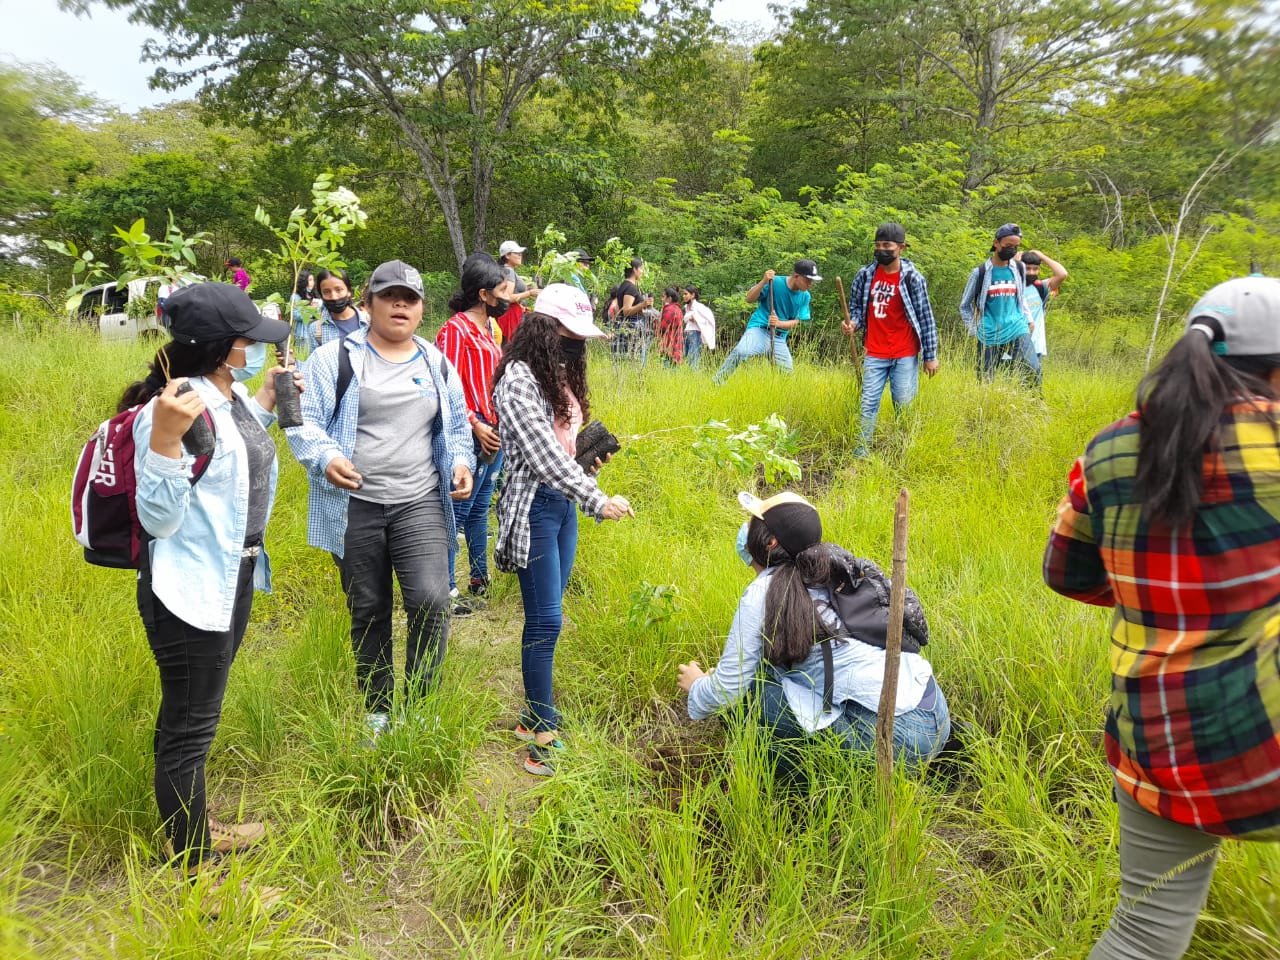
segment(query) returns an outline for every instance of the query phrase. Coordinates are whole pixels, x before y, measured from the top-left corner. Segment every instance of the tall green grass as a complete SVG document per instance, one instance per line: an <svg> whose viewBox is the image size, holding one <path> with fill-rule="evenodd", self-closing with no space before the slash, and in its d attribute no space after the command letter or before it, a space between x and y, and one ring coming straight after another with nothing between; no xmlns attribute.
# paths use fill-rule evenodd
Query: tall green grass
<svg viewBox="0 0 1280 960"><path fill-rule="evenodd" d="M1125 352L1107 348L1049 364L1043 401L1009 384L977 385L964 355L951 354L905 416L884 415L873 459L851 461L860 399L851 367L805 367L785 378L757 363L713 389L707 371L619 368L593 353L594 411L623 439L624 451L601 473L602 486L633 501L635 521L583 525L555 673L571 751L561 774L545 782L521 773L519 748L505 731L517 714L520 608L513 578L499 576L490 610L455 626L443 682L376 751L363 750L344 606L331 559L305 546L305 479L282 443L281 484L268 538L277 590L258 598L209 763L211 806L218 815L267 819L273 830L262 854L235 863L236 876L289 889L291 911L267 917L247 902L215 922L158 867L149 742L159 686L134 605L131 575L85 565L68 532L69 471L88 431L109 414L124 382L139 375L148 350L48 331L38 339L12 339L0 365L0 957L829 957L880 958L1083 957L1108 918L1117 890L1113 804L1099 741L1107 684L1107 614L1059 599L1039 584L1039 557L1068 466L1095 429L1127 411L1137 374ZM652 433L721 418L743 426L775 410L797 431L806 475L797 486L821 507L829 539L888 563L893 498L901 485L912 491L909 579L931 615L930 656L956 716L973 726L969 768L956 780L897 778L890 808L865 764L815 750L805 797L774 783L751 724L686 721L676 695L674 665L691 657L714 663L748 573L731 548L741 517L734 495L759 479L731 474L691 455L692 429ZM1280 957L1280 859L1274 847L1227 845L1190 957ZM675 616L645 628L628 619L637 584L677 586Z"/></svg>

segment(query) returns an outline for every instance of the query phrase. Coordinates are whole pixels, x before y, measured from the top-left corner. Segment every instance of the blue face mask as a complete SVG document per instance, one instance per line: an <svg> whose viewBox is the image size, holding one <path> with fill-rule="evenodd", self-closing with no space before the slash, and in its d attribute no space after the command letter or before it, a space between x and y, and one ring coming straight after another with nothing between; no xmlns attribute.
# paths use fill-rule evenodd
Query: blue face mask
<svg viewBox="0 0 1280 960"><path fill-rule="evenodd" d="M244 348L233 348L233 350L243 350L245 361L244 367L228 367L234 380L241 382L249 381L261 373L265 365L267 355L266 344L261 342L255 342Z"/></svg>
<svg viewBox="0 0 1280 960"><path fill-rule="evenodd" d="M753 558L747 548L747 541L749 522L748 520L741 525L737 535L735 547L739 556L745 564L750 565L753 563Z"/></svg>

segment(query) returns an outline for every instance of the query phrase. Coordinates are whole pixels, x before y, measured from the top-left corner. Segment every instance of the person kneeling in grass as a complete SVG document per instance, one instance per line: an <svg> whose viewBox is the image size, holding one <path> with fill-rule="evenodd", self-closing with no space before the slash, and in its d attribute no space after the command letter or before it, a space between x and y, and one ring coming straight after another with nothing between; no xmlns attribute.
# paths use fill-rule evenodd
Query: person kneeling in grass
<svg viewBox="0 0 1280 960"><path fill-rule="evenodd" d="M756 576L742 596L718 665L708 674L696 661L679 665L678 684L687 695L690 719L704 719L752 695L759 699L760 722L770 737L770 753L779 774L793 779L798 771L796 746L813 737L828 736L844 750L870 754L874 749L877 710L885 668L889 581L872 561L855 558L842 548L822 541L822 524L816 509L796 493L782 493L764 501L744 492L738 498L751 517L741 540ZM913 767L938 755L951 732L948 705L928 663L917 651L927 641L928 627L917 597L907 589L893 739L896 758Z"/></svg>

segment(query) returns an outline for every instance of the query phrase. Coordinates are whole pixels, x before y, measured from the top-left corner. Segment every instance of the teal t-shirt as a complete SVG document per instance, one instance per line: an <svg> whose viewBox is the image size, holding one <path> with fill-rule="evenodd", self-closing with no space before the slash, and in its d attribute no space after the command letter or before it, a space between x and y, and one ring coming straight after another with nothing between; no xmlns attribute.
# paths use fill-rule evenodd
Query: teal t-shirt
<svg viewBox="0 0 1280 960"><path fill-rule="evenodd" d="M979 334L981 341L986 344L1001 344L1011 342L1029 333L1029 327L1018 300L1014 273L1011 267L993 267Z"/></svg>
<svg viewBox="0 0 1280 960"><path fill-rule="evenodd" d="M775 276L771 284L773 300L773 308L780 320L809 320L811 297L809 291L793 291L787 286L787 277ZM763 287L756 309L749 319L747 327L768 328L770 308L770 285ZM790 330L778 331L780 338L785 339Z"/></svg>

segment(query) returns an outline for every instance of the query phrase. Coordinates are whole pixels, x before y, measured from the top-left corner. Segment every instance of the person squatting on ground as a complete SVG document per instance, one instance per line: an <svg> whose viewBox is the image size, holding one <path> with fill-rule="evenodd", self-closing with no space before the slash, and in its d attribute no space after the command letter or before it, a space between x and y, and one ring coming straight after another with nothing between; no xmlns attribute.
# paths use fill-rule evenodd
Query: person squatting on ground
<svg viewBox="0 0 1280 960"><path fill-rule="evenodd" d="M663 306L658 325L658 343L660 352L666 365L675 366L682 362L684 342L684 311L681 305L680 289L675 286L669 286L663 292Z"/></svg>
<svg viewBox="0 0 1280 960"><path fill-rule="evenodd" d="M561 630L563 595L572 569L577 543L576 505L597 520L616 520L635 514L624 496L606 497L594 477L599 461L589 473L575 460L576 436L590 409L586 369L586 339L606 336L592 321L592 307L586 295L568 284L550 284L539 294L532 313L526 315L495 374L494 401L503 449L507 458L507 476L498 499L499 531L495 548L495 563L499 570L517 573L524 613L520 660L527 703L514 734L530 746L524 769L536 775L551 775L564 746L559 737L560 716L553 702L552 681L555 648Z"/></svg>
<svg viewBox="0 0 1280 960"><path fill-rule="evenodd" d="M283 342L290 335L287 322L262 317L248 296L234 286L208 281L176 290L165 303L171 339L156 355L147 378L126 388L118 409L146 403L133 423L137 513L146 536L137 579L137 606L160 674L161 700L155 727L155 796L178 867L192 877L214 856L242 849L264 836L263 824L226 825L207 816L205 770L207 755L218 725L230 669L246 632L255 589L269 590L271 573L262 545L277 483L276 447L266 428L275 422L274 368L252 398L243 384L263 371L267 343ZM216 449L197 479L193 471L195 460L181 445L185 432L206 410L212 421ZM184 382L193 389L177 394Z"/></svg>
<svg viewBox="0 0 1280 960"><path fill-rule="evenodd" d="M318 348L305 368L308 391L301 402L305 425L286 430L291 450L309 474L308 543L333 554L349 608L357 679L363 691L371 742L388 727L394 684L392 657L393 574L399 584L407 617L405 673L408 698L429 688L446 653L449 609L448 556L457 534L452 503L471 497L474 454L462 384L437 347L414 334L423 316L423 290L420 272L399 260L381 264L370 277L366 302L370 323Z"/></svg>
<svg viewBox="0 0 1280 960"><path fill-rule="evenodd" d="M757 303L756 309L750 317L743 335L731 351L713 379L715 384L722 384L744 359L759 356L768 356L773 364L789 374L794 368L787 342L788 333L800 323L810 319L811 286L822 279L813 260L801 259L795 263L792 275L778 278L772 269L765 271L763 278L748 290L746 297L748 303Z"/></svg>
<svg viewBox="0 0 1280 960"><path fill-rule="evenodd" d="M624 271L623 281L610 293L611 308L609 319L611 353L615 361L639 354L642 362L647 359L646 310L653 305L653 296L642 294L638 286L644 274L645 264L641 258L635 256Z"/></svg>
<svg viewBox="0 0 1280 960"><path fill-rule="evenodd" d="M321 270L316 276L316 285L321 298L321 316L311 324L312 352L323 344L341 340L362 326L367 326L368 318L353 300L353 291L347 271L339 268Z"/></svg>
<svg viewBox="0 0 1280 960"><path fill-rule="evenodd" d="M700 289L695 285L685 285L681 291L685 320L684 349L685 365L691 367L697 367L703 348L710 351L715 349L715 315L700 299Z"/></svg>
<svg viewBox="0 0 1280 960"><path fill-rule="evenodd" d="M1070 276L1064 266L1038 250L1031 250L1020 255L1019 260L1023 264L1025 273L1025 297L1031 319L1031 332L1033 345L1041 365L1042 375L1044 358L1047 354L1047 342L1045 319L1049 299L1057 296L1062 282ZM1042 264L1050 269L1050 277L1043 279L1039 278Z"/></svg>
<svg viewBox="0 0 1280 960"><path fill-rule="evenodd" d="M906 246L906 229L896 222L879 225L874 238L874 263L865 266L855 275L850 289L849 310L850 320L841 324L846 335L852 338L860 329L864 348L860 442L853 455L860 457L869 456L886 381L890 390L896 416L916 397L921 354L925 374L931 378L939 370L937 330L925 278L902 253Z"/></svg>
<svg viewBox="0 0 1280 960"><path fill-rule="evenodd" d="M991 380L998 365L1008 358L1028 385L1039 388L1041 376L1039 361L1031 337L1031 317L1025 298L1025 268L1016 258L1022 237L1019 225L1008 222L997 229L990 257L971 272L960 302L960 313L970 334L977 337L977 372L980 380Z"/></svg>
<svg viewBox="0 0 1280 960"><path fill-rule="evenodd" d="M1207 292L1190 312L1187 331L1138 389L1137 411L1100 431L1075 463L1044 558L1044 579L1053 590L1084 603L1115 607L1111 646L1111 692L1104 741L1119 809L1121 892L1109 926L1090 954L1091 960L1174 960L1184 954L1205 901L1222 837L1272 842L1280 838L1280 494L1280 280L1255 276L1225 282Z"/></svg>
<svg viewBox="0 0 1280 960"><path fill-rule="evenodd" d="M768 738L769 751L779 775L794 782L802 766L797 751L808 738L829 737L844 750L868 755L874 751L876 720L885 666L889 581L872 561L857 559L836 545L822 541L822 524L817 510L796 493L782 493L764 501L743 492L738 498L751 517L739 535L739 553L757 574L742 596L717 666L705 673L696 661L679 665L678 684L688 695L688 714L693 720L704 719L753 695L759 700L760 722ZM911 589L907 589L900 663L893 737L895 757L913 768L939 754L951 732L948 705L928 663L917 651L929 636L924 613ZM835 587L863 595L856 623L843 620L835 605Z"/></svg>
<svg viewBox="0 0 1280 960"><path fill-rule="evenodd" d="M447 304L454 313L437 334L436 344L456 370L461 380L476 461L472 495L468 499L453 501L455 522L466 538L470 574L467 598L457 595L455 566L458 549L456 538L451 542L449 554L449 583L453 614L466 615L482 607L489 588L487 556L488 518L494 487L503 462L492 399L493 377L503 353L493 337L492 326L496 318L506 313L505 304L495 292L505 283L502 268L486 254L470 256L463 264L460 288Z"/></svg>

